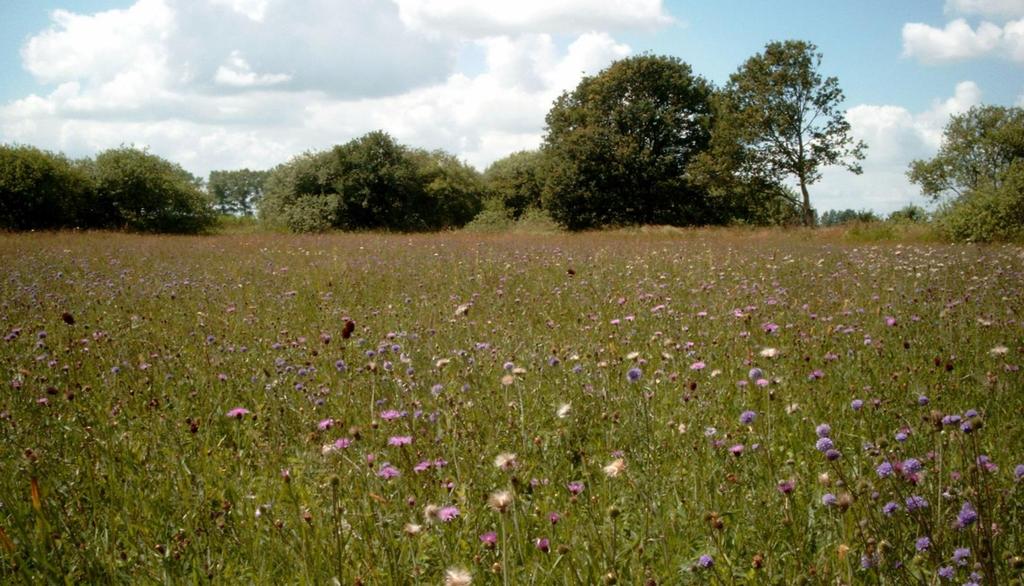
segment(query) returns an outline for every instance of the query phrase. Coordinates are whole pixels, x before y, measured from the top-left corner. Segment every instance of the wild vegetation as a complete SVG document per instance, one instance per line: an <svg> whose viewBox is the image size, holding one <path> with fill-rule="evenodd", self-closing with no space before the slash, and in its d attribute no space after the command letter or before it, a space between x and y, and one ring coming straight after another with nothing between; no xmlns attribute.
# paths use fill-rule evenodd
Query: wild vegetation
<svg viewBox="0 0 1024 586"><path fill-rule="evenodd" d="M1019 583L1024 566L1023 292L1024 260L1019 248L848 243L827 231L696 231L665 228L578 234L136 236L104 233L0 235L3 391L0 411L0 582L174 582L398 584L752 584L847 583L870 584Z"/></svg>

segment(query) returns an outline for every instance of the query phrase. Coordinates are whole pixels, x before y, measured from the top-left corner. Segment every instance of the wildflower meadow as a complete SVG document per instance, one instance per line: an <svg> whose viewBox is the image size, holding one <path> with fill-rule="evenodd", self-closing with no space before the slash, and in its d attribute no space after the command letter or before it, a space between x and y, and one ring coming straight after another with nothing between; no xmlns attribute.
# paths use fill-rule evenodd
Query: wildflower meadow
<svg viewBox="0 0 1024 586"><path fill-rule="evenodd" d="M848 242L803 232L692 231L559 234L384 234L165 236L86 233L0 235L0 583L631 584L1013 584L1024 576L1024 255L1020 247Z"/></svg>

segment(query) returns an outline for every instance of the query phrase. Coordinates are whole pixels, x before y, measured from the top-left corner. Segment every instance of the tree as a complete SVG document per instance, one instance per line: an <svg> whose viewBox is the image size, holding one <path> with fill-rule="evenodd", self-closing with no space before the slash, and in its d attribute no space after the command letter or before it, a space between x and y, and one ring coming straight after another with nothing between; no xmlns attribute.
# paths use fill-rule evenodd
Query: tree
<svg viewBox="0 0 1024 586"><path fill-rule="evenodd" d="M916 160L911 163L908 172L908 179L921 186L923 194L936 201L946 196L961 197L984 186L999 189L1012 166L1024 160L1024 108L993 106L974 106L968 112L951 117L944 130L944 140L937 155L929 160Z"/></svg>
<svg viewBox="0 0 1024 586"><path fill-rule="evenodd" d="M214 207L219 213L252 216L263 194L264 184L268 171L254 171L246 168L241 170L229 171L211 171L207 184L207 188L213 199Z"/></svg>
<svg viewBox="0 0 1024 586"><path fill-rule="evenodd" d="M79 226L86 227L83 222L86 211L90 208L94 191L90 178L81 167L59 154L52 153L29 146L14 146L0 145L0 229L22 230L37 229L50 229Z"/></svg>
<svg viewBox="0 0 1024 586"><path fill-rule="evenodd" d="M534 150L516 152L494 162L485 170L483 177L489 192L489 196L497 199L508 212L512 219L517 219L529 208L541 208L545 175L542 165L543 157L542 152Z"/></svg>
<svg viewBox="0 0 1024 586"><path fill-rule="evenodd" d="M693 158L708 146L711 86L702 78L692 74L690 66L673 57L645 55L619 60L595 76L585 77L573 91L561 94L546 117L547 131L542 149L547 161L548 172L542 202L555 220L574 231L610 224L690 224L705 221L708 206L704 191L690 182L686 168Z"/></svg>
<svg viewBox="0 0 1024 586"><path fill-rule="evenodd" d="M850 137L850 126L839 106L845 98L835 77L822 78L818 71L822 58L815 45L807 42L791 41L769 43L763 52L750 58L731 76L723 94L722 121L715 127L725 140L734 141L743 149L742 173L747 176L759 176L776 183L787 177L795 178L800 188L805 225L812 225L815 220L807 187L820 179L822 166L840 165L857 174L861 172L858 161L863 159L866 145Z"/></svg>
<svg viewBox="0 0 1024 586"><path fill-rule="evenodd" d="M215 220L210 202L200 189L201 179L193 176L178 165L143 150L130 147L122 147L101 152L89 166L96 192L96 205L91 211L90 224L96 227L127 229L146 232L169 232L192 233L199 232L211 226Z"/></svg>

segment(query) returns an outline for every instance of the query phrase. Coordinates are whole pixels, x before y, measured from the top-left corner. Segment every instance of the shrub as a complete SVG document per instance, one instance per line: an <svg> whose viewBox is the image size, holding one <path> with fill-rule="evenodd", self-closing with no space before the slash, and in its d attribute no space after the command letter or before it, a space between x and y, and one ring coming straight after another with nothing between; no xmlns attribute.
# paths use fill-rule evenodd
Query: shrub
<svg viewBox="0 0 1024 586"><path fill-rule="evenodd" d="M93 191L90 179L80 166L73 163L62 155L48 152L29 146L13 146L1 145L0 150L0 228L14 230L47 229L76 226L81 224L83 214L90 206Z"/></svg>

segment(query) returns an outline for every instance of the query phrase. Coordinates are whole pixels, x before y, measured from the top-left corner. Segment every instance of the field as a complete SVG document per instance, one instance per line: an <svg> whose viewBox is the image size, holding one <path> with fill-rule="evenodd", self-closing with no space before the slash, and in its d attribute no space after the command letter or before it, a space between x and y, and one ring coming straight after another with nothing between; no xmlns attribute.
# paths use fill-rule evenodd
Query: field
<svg viewBox="0 0 1024 586"><path fill-rule="evenodd" d="M94 233L0 235L0 366L0 582L169 583L512 584L1007 584L1022 577L1024 558L1024 253L1020 248L850 242L800 233L656 230L576 235L385 235L154 237Z"/></svg>

